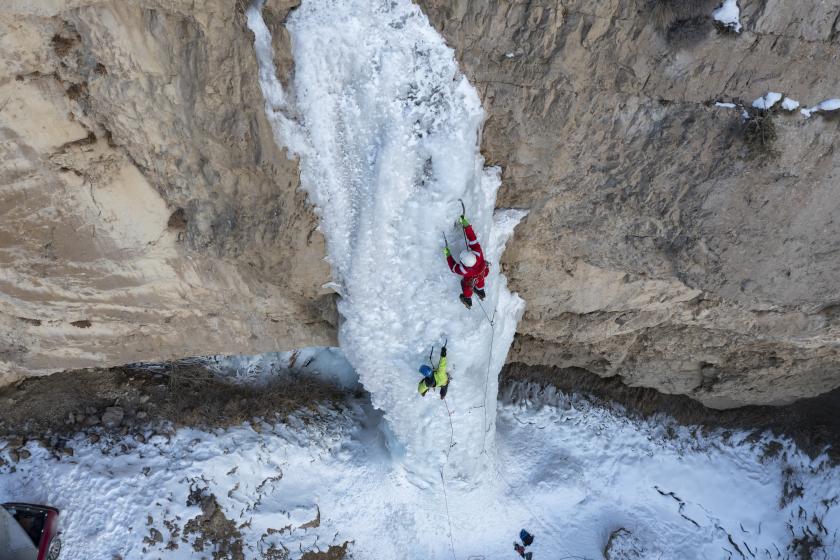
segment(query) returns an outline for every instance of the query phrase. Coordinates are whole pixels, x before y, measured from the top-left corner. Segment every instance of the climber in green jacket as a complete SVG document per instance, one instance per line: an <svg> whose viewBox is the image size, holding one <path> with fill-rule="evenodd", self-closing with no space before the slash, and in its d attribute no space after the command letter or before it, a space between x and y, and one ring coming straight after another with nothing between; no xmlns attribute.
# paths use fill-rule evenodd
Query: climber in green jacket
<svg viewBox="0 0 840 560"><path fill-rule="evenodd" d="M447 352L445 344L440 351L440 359L438 365L434 370L429 366L424 364L419 369L420 373L425 377L420 382L418 386L418 390L421 396L425 396L431 387L440 387L440 398L444 399L448 391L449 378L446 372L447 360L446 356Z"/></svg>

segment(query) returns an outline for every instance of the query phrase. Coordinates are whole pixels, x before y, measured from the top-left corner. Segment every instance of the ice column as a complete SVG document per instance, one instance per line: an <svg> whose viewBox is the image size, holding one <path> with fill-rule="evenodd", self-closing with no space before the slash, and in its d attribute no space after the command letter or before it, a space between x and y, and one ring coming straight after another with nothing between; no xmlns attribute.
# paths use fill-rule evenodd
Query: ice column
<svg viewBox="0 0 840 560"><path fill-rule="evenodd" d="M393 452L418 484L437 482L443 466L449 478L475 484L493 454L498 377L523 308L523 301L508 291L497 262L505 242L523 213L515 211L493 212L500 180L496 168L485 168L478 146L484 114L476 91L460 72L453 54L419 8L407 0L305 0L286 22L292 38L295 67L291 91L284 93L275 75L270 36L257 5L247 12L260 64L260 82L277 141L300 158L302 184L320 217L341 315L340 344L378 408L382 409L395 438ZM455 255L465 246L461 231L453 222L460 213L458 199L462 199L491 263L487 300L467 311L458 300L459 279L448 270L442 252L445 233ZM427 363L431 347L437 349L448 339L451 383L446 403L433 394L420 398L418 366Z"/></svg>

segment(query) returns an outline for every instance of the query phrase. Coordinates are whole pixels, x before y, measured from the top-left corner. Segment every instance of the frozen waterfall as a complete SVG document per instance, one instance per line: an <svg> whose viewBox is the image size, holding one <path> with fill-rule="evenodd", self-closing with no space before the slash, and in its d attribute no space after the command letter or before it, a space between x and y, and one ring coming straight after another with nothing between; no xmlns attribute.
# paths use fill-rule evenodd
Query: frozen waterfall
<svg viewBox="0 0 840 560"><path fill-rule="evenodd" d="M320 217L342 321L338 340L393 432L392 452L418 484L438 482L443 467L448 479L475 484L493 457L498 377L525 303L509 291L497 265L504 245L523 212L494 210L500 170L485 167L478 147L484 114L476 91L459 71L454 55L418 7L407 0L305 0L288 19L295 65L291 92L283 92L272 62L271 38L257 5L247 12L260 64L260 82L277 142L300 158L302 184ZM444 232L457 256L465 241L454 221L460 213L459 198L463 200L490 263L487 300L467 311L458 300L459 278L450 272L442 255ZM427 362L433 346L436 352L448 338L451 384L445 403L432 393L423 398L418 394L419 366Z"/></svg>

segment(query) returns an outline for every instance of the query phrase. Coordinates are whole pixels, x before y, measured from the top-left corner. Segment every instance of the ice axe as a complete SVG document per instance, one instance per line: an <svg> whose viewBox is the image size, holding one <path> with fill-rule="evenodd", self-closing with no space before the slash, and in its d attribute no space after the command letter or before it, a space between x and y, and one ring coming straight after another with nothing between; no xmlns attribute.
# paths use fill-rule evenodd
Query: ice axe
<svg viewBox="0 0 840 560"><path fill-rule="evenodd" d="M465 206L463 200L459 198L458 200L461 206L462 210L461 217L465 217L466 212L465 210ZM465 243L469 248L469 241L467 237L466 233L462 225L462 232L464 236Z"/></svg>
<svg viewBox="0 0 840 560"><path fill-rule="evenodd" d="M431 348L429 356L429 361L433 368L434 369L437 367L435 366L432 358L434 351L435 346L433 345ZM448 341L448 336L447 339L446 337L442 346L446 348Z"/></svg>

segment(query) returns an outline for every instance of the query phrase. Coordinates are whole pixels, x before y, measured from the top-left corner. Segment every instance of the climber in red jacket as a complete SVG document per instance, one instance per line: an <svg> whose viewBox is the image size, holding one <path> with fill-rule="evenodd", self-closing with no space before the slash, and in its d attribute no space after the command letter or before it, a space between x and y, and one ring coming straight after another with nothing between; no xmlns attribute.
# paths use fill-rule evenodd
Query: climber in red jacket
<svg viewBox="0 0 840 560"><path fill-rule="evenodd" d="M484 290L485 278L490 270L484 258L483 251L471 226L465 216L461 215L459 220L464 230L468 244L468 248L460 253L458 262L452 257L448 246L444 248L444 255L446 256L448 265L453 272L464 277L461 281L462 293L459 298L467 308L471 308L473 291L483 301L486 295Z"/></svg>

